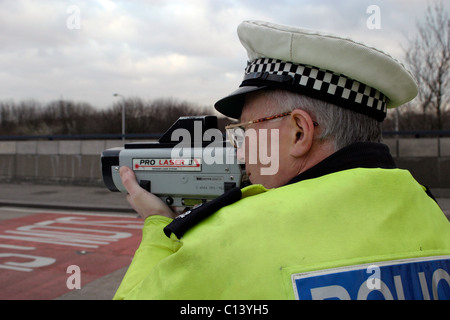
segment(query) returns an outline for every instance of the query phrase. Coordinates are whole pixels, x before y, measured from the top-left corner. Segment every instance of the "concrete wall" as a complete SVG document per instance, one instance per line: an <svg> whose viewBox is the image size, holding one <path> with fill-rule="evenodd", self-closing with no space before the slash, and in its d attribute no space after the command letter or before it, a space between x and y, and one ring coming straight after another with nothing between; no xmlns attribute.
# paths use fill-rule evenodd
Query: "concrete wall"
<svg viewBox="0 0 450 320"><path fill-rule="evenodd" d="M412 138L408 139L385 139L383 142L388 145L395 160L398 167L408 169L420 183L431 188L450 188L450 138L422 138L416 139Z"/></svg>
<svg viewBox="0 0 450 320"><path fill-rule="evenodd" d="M102 151L108 148L124 146L121 140L70 140L52 141L40 140L38 141L0 141L0 181L31 181L43 183L51 183L55 182L88 185L103 185L100 164L100 155ZM450 188L450 138L422 138L418 139L386 139L382 142L388 145L399 167L410 170L419 182L433 188Z"/></svg>
<svg viewBox="0 0 450 320"><path fill-rule="evenodd" d="M102 151L108 148L123 146L123 142L118 140L74 140L50 141L41 140L37 141L0 141L0 181L32 181L44 183L60 182L87 185L103 185L102 181L100 161L100 155Z"/></svg>

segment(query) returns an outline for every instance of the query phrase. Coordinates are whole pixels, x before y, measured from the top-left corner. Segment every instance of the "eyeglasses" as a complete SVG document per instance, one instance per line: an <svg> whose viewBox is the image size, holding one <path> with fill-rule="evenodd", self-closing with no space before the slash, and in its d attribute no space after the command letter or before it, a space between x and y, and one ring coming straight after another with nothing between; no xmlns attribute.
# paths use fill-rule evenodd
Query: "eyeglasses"
<svg viewBox="0 0 450 320"><path fill-rule="evenodd" d="M224 127L232 145L236 148L241 148L245 138L245 127L251 124L263 122L268 121L287 116L291 114L291 112L286 112L284 113L268 117L258 119L246 122L239 123L235 124L231 124ZM314 126L318 126L318 123L314 121L313 124Z"/></svg>
<svg viewBox="0 0 450 320"><path fill-rule="evenodd" d="M245 135L245 127L251 124L256 123L273 120L279 118L287 116L291 114L291 112L286 112L281 114L245 122L234 124L226 125L225 129L232 145L236 148L241 148L244 141Z"/></svg>

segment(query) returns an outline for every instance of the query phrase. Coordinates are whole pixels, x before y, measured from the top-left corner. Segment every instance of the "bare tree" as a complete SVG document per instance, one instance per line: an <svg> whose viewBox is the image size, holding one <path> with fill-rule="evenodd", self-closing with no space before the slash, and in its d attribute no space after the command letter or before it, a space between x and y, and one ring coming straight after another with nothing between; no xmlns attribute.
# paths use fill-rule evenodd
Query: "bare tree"
<svg viewBox="0 0 450 320"><path fill-rule="evenodd" d="M436 119L430 125L430 129L435 129L442 130L444 126L443 121L444 110L449 109L450 83L450 27L449 14L441 1L428 6L424 21L416 23L418 32L415 38L409 41L409 47L405 50L406 56L406 61L418 82L419 88L419 92L417 102L424 115L430 113L436 115L430 119Z"/></svg>
<svg viewBox="0 0 450 320"><path fill-rule="evenodd" d="M129 97L116 103L109 109L104 112L104 118L110 119L106 124L103 120L105 127L103 131L109 133L116 133L120 132L121 126L121 116L123 103L125 107L126 129L126 134L163 133L180 117L193 115L208 114L206 107L201 107L185 101L179 101L174 98L163 98L146 101L138 97Z"/></svg>
<svg viewBox="0 0 450 320"><path fill-rule="evenodd" d="M199 106L185 101L180 101L174 98L164 98L146 101L138 97L131 97L122 100L103 110L97 110L88 103L63 100L52 101L44 105L32 100L17 103L11 102L0 102L0 135L62 135L85 134L120 134L122 125L122 106L125 106L126 134L164 133L180 116L203 115L210 114L211 108Z"/></svg>

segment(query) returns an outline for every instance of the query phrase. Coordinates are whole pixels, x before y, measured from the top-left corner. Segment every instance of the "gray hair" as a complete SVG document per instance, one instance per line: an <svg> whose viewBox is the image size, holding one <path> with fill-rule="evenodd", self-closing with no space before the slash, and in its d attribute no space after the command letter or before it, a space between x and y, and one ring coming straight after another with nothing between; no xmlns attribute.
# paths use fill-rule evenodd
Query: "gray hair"
<svg viewBox="0 0 450 320"><path fill-rule="evenodd" d="M268 112L288 112L296 109L300 109L305 111L319 124L322 131L320 135L315 138L321 141L329 141L333 144L336 151L349 145L356 142L381 142L381 125L378 121L367 116L335 105L330 103L303 95L284 90L264 90L261 94L275 102L276 106L270 106Z"/></svg>

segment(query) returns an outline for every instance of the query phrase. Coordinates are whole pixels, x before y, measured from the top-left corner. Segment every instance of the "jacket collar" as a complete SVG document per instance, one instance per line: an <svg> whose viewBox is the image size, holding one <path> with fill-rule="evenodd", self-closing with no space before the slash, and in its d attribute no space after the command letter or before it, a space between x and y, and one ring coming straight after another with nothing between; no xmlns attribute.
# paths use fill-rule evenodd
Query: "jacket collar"
<svg viewBox="0 0 450 320"><path fill-rule="evenodd" d="M396 165L389 151L389 148L384 144L368 142L359 142L350 145L339 150L317 164L313 167L301 173L289 181L286 185L309 179L310 179L345 170L357 168L372 168L395 169Z"/></svg>

